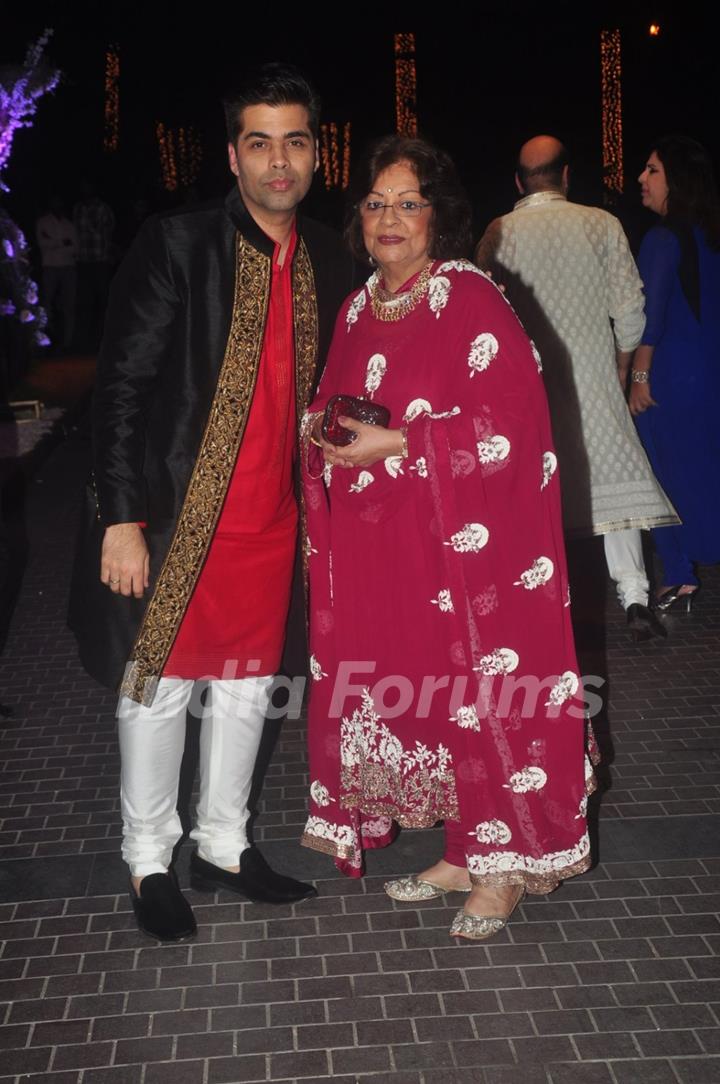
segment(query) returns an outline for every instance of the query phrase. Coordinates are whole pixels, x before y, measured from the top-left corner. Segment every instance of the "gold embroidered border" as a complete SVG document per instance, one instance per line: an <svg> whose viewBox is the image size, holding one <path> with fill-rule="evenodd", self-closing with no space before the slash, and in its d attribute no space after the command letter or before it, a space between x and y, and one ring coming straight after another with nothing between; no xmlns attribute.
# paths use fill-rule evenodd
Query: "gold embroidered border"
<svg viewBox="0 0 720 1084"><path fill-rule="evenodd" d="M136 639L120 690L122 694L147 706L153 701L159 679L201 571L222 508L246 425L262 349L271 282L271 261L237 234L235 290L230 332L214 398L198 455L172 541Z"/></svg>
<svg viewBox="0 0 720 1084"><path fill-rule="evenodd" d="M305 831L301 837L300 842L301 846L344 860L351 860L356 853L354 848L347 845L337 843L331 840L326 839L309 832Z"/></svg>
<svg viewBox="0 0 720 1084"><path fill-rule="evenodd" d="M497 888L512 885L523 885L528 893L544 895L552 892L564 881L588 871L592 864L592 856L588 854L572 864L551 873L535 874L519 870L478 875L470 873L471 884L480 886Z"/></svg>
<svg viewBox="0 0 720 1084"><path fill-rule="evenodd" d="M302 431L302 420L309 403L318 357L318 319L315 283L311 262L304 242L300 239L293 264L293 291L297 421L299 445L303 456ZM309 637L307 607L308 587L307 520L304 498L301 487L299 499L299 524L304 593L306 604L305 625Z"/></svg>

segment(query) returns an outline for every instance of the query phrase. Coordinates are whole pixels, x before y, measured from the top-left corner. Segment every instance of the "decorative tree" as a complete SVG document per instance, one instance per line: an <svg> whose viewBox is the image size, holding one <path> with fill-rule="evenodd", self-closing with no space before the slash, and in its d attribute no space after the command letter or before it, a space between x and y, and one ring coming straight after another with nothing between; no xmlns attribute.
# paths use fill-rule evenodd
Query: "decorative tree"
<svg viewBox="0 0 720 1084"><path fill-rule="evenodd" d="M20 375L28 351L34 346L46 346L50 344L44 330L47 320L45 312L38 304L38 286L29 276L28 246L23 233L4 210L0 207L0 400ZM56 87L61 73L43 63L43 51L53 31L47 29L36 43L30 46L20 71L0 73L0 191L9 191L2 175L10 158L15 132L20 128L32 126L38 100Z"/></svg>

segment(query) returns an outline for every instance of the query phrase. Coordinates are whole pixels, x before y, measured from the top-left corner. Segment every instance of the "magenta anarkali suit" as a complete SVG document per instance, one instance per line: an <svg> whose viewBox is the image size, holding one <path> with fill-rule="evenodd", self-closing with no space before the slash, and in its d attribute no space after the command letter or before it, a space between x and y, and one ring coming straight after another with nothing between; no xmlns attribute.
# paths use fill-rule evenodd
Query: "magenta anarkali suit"
<svg viewBox="0 0 720 1084"><path fill-rule="evenodd" d="M413 310L394 323L373 315L370 284L347 300L339 316L325 374L311 412L321 411L333 393L364 395L391 409L390 428L407 425L408 458L394 457L364 469L324 468L320 451L311 444L304 471L310 599L312 686L309 713L311 808L302 843L333 855L344 873L361 875L363 849L390 842L397 824L420 828L446 819L460 829L471 878L495 884L523 883L530 892L545 892L590 865L585 806L592 775L585 754L585 721L571 627L556 464L538 356L497 286L465 260L434 263L427 291Z"/></svg>

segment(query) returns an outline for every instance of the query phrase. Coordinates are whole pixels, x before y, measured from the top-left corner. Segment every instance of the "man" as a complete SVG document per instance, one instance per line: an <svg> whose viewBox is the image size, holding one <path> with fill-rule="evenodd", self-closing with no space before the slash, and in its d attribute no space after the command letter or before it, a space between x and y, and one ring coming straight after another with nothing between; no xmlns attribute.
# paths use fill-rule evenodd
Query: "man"
<svg viewBox="0 0 720 1084"><path fill-rule="evenodd" d="M272 678L280 665L296 547L297 511L292 480L298 419L307 405L340 303L355 283L355 265L333 232L295 214L317 168L318 100L296 69L269 64L252 75L226 103L229 161L237 183L223 205L170 213L147 222L115 279L99 366L94 413L94 495L89 514L96 524L77 560L70 620L87 670L105 684L121 688L119 727L122 768L123 854L131 870L131 893L140 928L164 940L180 940L195 932L194 919L168 866L181 829L176 807L185 718L196 678L210 678L201 729L200 790L190 882L198 889L226 888L264 902L288 902L316 894L312 887L274 873L246 837L247 801Z"/></svg>
<svg viewBox="0 0 720 1084"><path fill-rule="evenodd" d="M73 338L75 321L77 240L74 225L66 216L62 199L57 194L50 197L46 213L38 218L36 225L36 239L41 252L42 266L42 299L51 323L51 334L54 339L58 339L64 352L70 348ZM62 335L55 329L58 325L56 313L60 316Z"/></svg>
<svg viewBox="0 0 720 1084"><path fill-rule="evenodd" d="M643 560L640 530L678 522L674 510L655 480L638 439L623 395L633 350L639 344L644 325L643 287L619 220L601 210L568 202L568 158L564 146L552 136L537 136L522 146L514 181L521 196L512 212L492 222L476 249L476 263L505 285L508 298L540 351L561 475L565 528L569 537L603 534L607 565L634 640L666 635L665 629L648 607L648 582Z"/></svg>

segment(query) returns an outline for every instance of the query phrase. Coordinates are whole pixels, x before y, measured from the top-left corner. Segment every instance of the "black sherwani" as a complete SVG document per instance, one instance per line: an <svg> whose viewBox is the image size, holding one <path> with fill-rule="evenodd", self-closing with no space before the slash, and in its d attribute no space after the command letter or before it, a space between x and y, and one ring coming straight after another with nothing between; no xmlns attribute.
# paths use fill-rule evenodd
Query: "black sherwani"
<svg viewBox="0 0 720 1084"><path fill-rule="evenodd" d="M93 413L93 474L74 571L69 616L84 666L93 677L139 701L149 704L204 562L238 454L255 385L268 307L274 244L257 226L234 189L223 204L172 212L152 219L143 227L114 280L99 361ZM358 280L358 268L333 230L298 216L298 242L292 266L297 411L301 418L319 374L318 359L324 359L339 306ZM150 587L144 599L124 598L100 583L100 552L105 526L123 522L145 522L151 564Z"/></svg>

